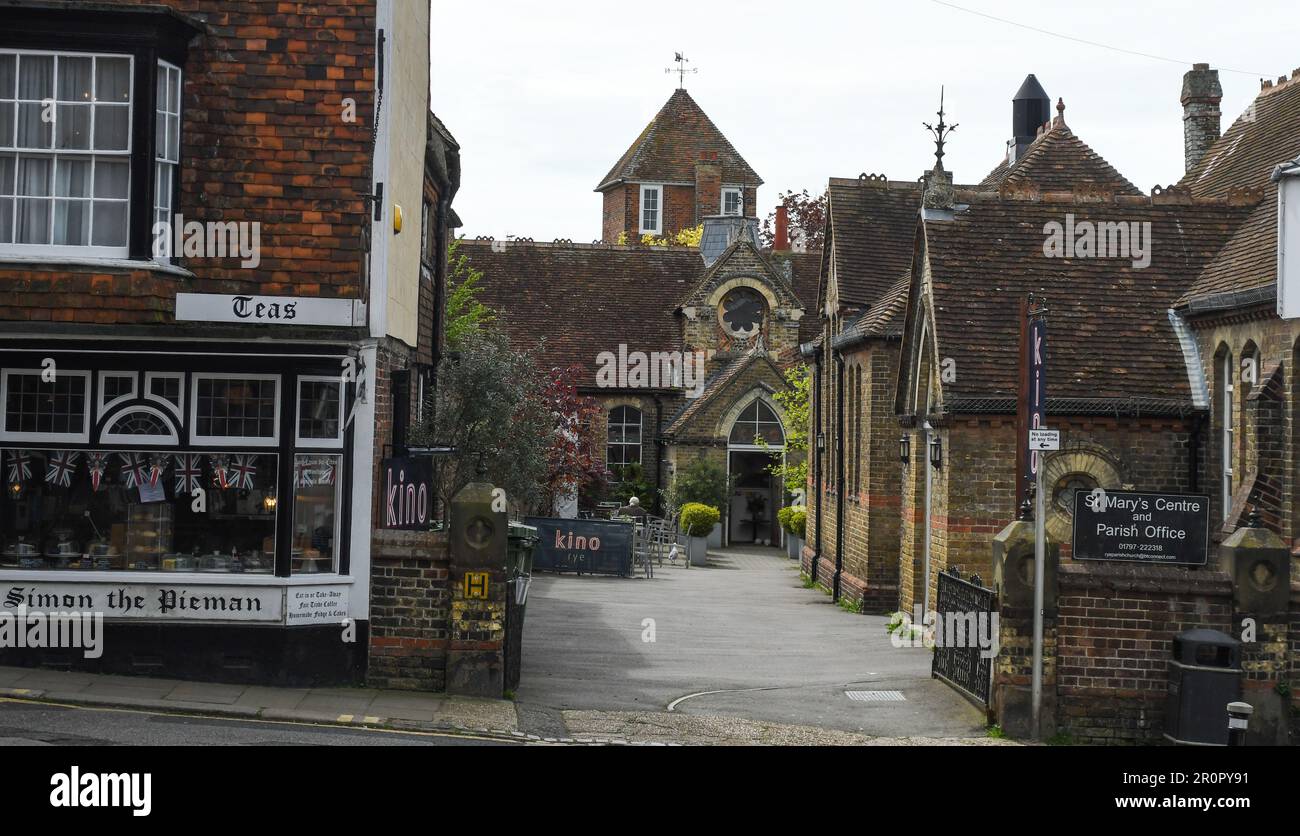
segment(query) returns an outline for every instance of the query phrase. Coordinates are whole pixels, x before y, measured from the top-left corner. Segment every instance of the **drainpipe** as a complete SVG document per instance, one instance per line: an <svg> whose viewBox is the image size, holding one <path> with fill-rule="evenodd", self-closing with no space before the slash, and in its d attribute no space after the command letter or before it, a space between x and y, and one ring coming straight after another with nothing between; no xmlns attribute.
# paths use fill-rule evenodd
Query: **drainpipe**
<svg viewBox="0 0 1300 836"><path fill-rule="evenodd" d="M655 428L656 426L655 439L656 463L655 474L657 493L654 509L659 516L665 516L666 508L662 505L665 486L663 476L663 464L665 444L661 434L662 429L663 402L660 395L655 394L654 399L656 410Z"/></svg>
<svg viewBox="0 0 1300 836"><path fill-rule="evenodd" d="M845 359L839 351L832 349L836 376L835 430L837 511L835 539L836 543L835 568L832 585L832 601L838 603L840 596L840 586L843 563L844 541L845 479L844 445L843 440L845 417L844 403L845 389Z"/></svg>
<svg viewBox="0 0 1300 836"><path fill-rule="evenodd" d="M1198 476L1201 438L1206 414L1199 412L1193 415L1188 448L1189 452L1188 461L1188 476L1189 492L1194 494L1199 492L1199 480Z"/></svg>
<svg viewBox="0 0 1300 836"><path fill-rule="evenodd" d="M822 387L823 377L822 350L820 346L813 355L814 365L814 429L812 449L813 453L813 487L815 494L816 510L814 554L811 560L811 576L815 582L822 544L823 496L822 482L824 477L824 452L817 443L817 438L820 434L824 438L822 419L823 401Z"/></svg>

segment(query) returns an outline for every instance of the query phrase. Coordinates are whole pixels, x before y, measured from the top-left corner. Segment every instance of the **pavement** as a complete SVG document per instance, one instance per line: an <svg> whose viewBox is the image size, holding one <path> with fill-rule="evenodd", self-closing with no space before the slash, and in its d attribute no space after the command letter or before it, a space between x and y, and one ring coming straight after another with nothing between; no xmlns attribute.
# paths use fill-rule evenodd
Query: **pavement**
<svg viewBox="0 0 1300 836"><path fill-rule="evenodd" d="M535 576L528 598L521 683L515 699L524 726L567 735L614 735L641 740L684 740L695 743L758 744L1004 744L988 736L983 713L949 687L930 677L931 651L925 648L895 648L889 640L886 617L851 613L835 605L823 591L803 587L796 562L775 548L752 547L710 551L708 567L658 566L652 579L547 574Z"/></svg>
<svg viewBox="0 0 1300 836"><path fill-rule="evenodd" d="M296 741L317 734L334 736L320 741L362 746L366 732L392 732L503 743L567 744L892 745L1005 745L987 735L982 713L951 689L929 676L930 650L891 646L884 616L865 616L840 609L821 591L803 587L796 563L776 549L753 548L712 551L706 568L663 564L652 578L536 575L528 597L522 679L514 702L366 688L277 688L0 666L0 743L60 742L66 740L179 743L277 740L268 724L283 724L273 732Z"/></svg>

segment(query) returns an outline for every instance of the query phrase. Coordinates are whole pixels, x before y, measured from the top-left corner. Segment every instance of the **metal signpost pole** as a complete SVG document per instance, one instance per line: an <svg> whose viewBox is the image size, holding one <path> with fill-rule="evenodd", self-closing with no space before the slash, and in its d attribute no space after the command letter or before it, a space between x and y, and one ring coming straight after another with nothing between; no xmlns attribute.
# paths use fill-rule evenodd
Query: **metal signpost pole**
<svg viewBox="0 0 1300 836"><path fill-rule="evenodd" d="M1042 698L1043 661L1045 546L1045 522L1046 510L1044 483L1044 444L1032 445L1029 454L1035 481L1034 513L1035 519L1034 607L1031 694L1032 735L1035 739L1041 736L1040 721ZM1042 302L1031 297L1028 305L1030 318L1029 337L1030 403L1029 416L1031 429L1046 429L1045 338L1045 307Z"/></svg>

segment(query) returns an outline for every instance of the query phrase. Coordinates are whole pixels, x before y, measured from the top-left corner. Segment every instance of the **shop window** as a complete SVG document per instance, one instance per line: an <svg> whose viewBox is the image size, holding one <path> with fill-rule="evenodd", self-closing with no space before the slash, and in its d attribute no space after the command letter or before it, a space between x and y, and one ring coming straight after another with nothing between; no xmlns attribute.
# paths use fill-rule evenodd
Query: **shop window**
<svg viewBox="0 0 1300 836"><path fill-rule="evenodd" d="M136 374L132 372L99 372L99 391L98 408L101 413L113 408L117 404L134 398L136 394Z"/></svg>
<svg viewBox="0 0 1300 836"><path fill-rule="evenodd" d="M196 443L206 445L230 443L275 444L278 439L278 420L279 416L278 377L253 375L235 376L196 374L194 378L192 402L192 433Z"/></svg>
<svg viewBox="0 0 1300 836"><path fill-rule="evenodd" d="M175 415L180 416L184 414L184 400L183 375L170 373L145 373L147 398L162 403L170 407Z"/></svg>
<svg viewBox="0 0 1300 836"><path fill-rule="evenodd" d="M341 446L343 434L342 399L342 384L337 378L315 377L303 377L298 380L298 425L297 436L298 442L318 446Z"/></svg>
<svg viewBox="0 0 1300 836"><path fill-rule="evenodd" d="M608 422L607 466L617 474L618 469L628 465L641 463L642 412L638 409L630 406L620 406L611 410Z"/></svg>
<svg viewBox="0 0 1300 836"><path fill-rule="evenodd" d="M108 443L169 443L174 445L178 443L177 434L165 417L158 411L148 407L140 407L123 412L109 421L102 434L102 440Z"/></svg>
<svg viewBox="0 0 1300 836"><path fill-rule="evenodd" d="M18 441L61 440L76 442L88 442L90 409L89 396L89 372L60 371L52 375L53 379L47 381L42 370L5 370L0 378L0 397L4 404L2 436L5 440Z"/></svg>
<svg viewBox="0 0 1300 836"><path fill-rule="evenodd" d="M730 434L729 440L732 445L757 445L760 439L768 445L783 446L785 442L780 420L770 406L761 400L755 399L741 414L734 424Z"/></svg>
<svg viewBox="0 0 1300 836"><path fill-rule="evenodd" d="M338 563L339 479L342 457L337 455L297 454L294 461L294 483L295 489L292 570L293 574L309 574L336 571Z"/></svg>
<svg viewBox="0 0 1300 836"><path fill-rule="evenodd" d="M278 456L255 453L199 453L164 451L105 452L46 449L5 449L5 490L0 503L0 567L55 570L122 570L269 574L274 571L275 535L278 506L276 494ZM203 496L203 503L196 509L196 494Z"/></svg>

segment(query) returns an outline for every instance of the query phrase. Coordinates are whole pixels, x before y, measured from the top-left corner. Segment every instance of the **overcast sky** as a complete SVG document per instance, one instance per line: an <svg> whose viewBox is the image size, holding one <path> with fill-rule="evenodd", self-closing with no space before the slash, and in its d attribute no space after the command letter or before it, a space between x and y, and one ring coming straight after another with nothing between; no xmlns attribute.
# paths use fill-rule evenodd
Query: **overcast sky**
<svg viewBox="0 0 1300 836"><path fill-rule="evenodd" d="M989 19L930 0L807 0L636 4L598 0L433 0L432 105L462 145L463 182L454 206L465 222L462 234L591 240L601 236L601 201L593 189L677 87L677 75L664 73L680 49L699 71L686 77L686 88L766 183L759 191L760 216L766 216L783 189L820 191L829 177L881 172L896 180L913 180L933 164L933 144L919 122L934 121L940 85L946 85L947 122L959 124L944 161L959 182L978 182L1002 158L1011 130L1011 99L1026 74L1035 73L1052 99L1065 98L1067 121L1076 134L1144 191L1182 176L1181 77L1194 60L1220 68L1225 128L1254 99L1261 75L1276 78L1300 66L1300 21L1290 0L1069 0L955 0L953 5L1115 49L1084 44Z"/></svg>

